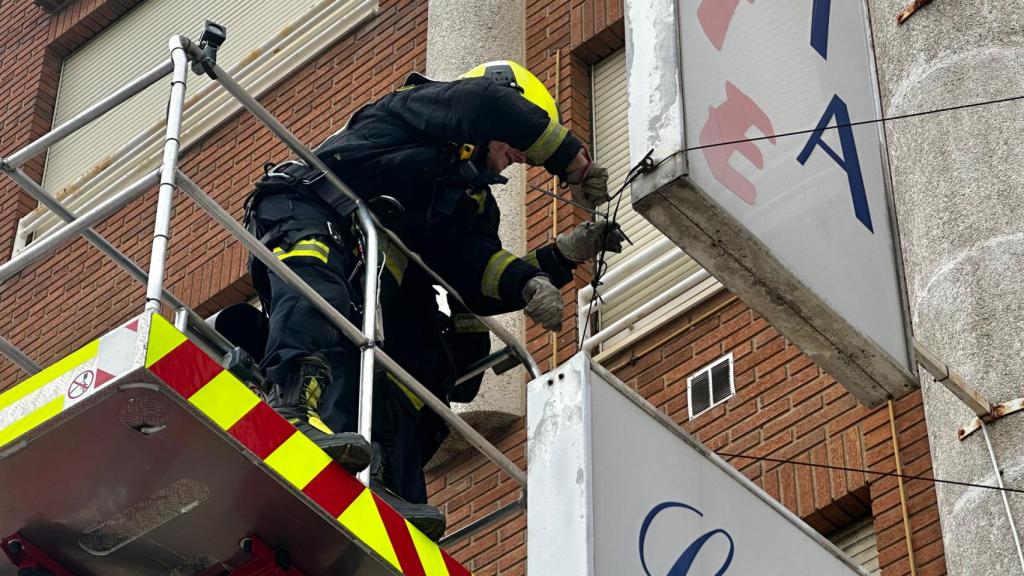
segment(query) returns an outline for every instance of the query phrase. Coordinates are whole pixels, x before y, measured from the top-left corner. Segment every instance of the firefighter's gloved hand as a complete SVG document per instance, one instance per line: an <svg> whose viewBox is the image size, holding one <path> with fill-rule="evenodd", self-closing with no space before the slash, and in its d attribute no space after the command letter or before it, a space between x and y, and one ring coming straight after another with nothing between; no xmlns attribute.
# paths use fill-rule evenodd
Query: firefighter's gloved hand
<svg viewBox="0 0 1024 576"><path fill-rule="evenodd" d="M622 251L622 242L627 239L617 223L606 220L584 222L570 231L558 235L555 242L559 252L567 259L576 262L583 262L595 258L603 249L616 254Z"/></svg>
<svg viewBox="0 0 1024 576"><path fill-rule="evenodd" d="M591 162L581 180L578 184L570 184L573 200L588 207L593 208L610 200L608 189L608 173L607 169L595 162Z"/></svg>
<svg viewBox="0 0 1024 576"><path fill-rule="evenodd" d="M526 305L524 310L527 315L546 329L554 331L560 330L563 310L563 304L560 291L550 281L546 276L535 276L526 282L522 295Z"/></svg>

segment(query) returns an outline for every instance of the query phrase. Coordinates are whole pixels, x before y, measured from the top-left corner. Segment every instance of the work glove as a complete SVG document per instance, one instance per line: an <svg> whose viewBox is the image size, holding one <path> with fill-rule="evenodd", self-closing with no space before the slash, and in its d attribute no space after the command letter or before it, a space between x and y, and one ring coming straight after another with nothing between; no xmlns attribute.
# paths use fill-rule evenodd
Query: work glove
<svg viewBox="0 0 1024 576"><path fill-rule="evenodd" d="M622 252L622 242L628 239L617 223L607 220L584 222L570 231L559 234L556 238L555 243L558 250L566 259L576 262L583 262L594 258L603 250L615 253Z"/></svg>
<svg viewBox="0 0 1024 576"><path fill-rule="evenodd" d="M591 162L579 183L569 185L573 200L589 208L593 208L610 200L608 189L608 173L607 169L595 162Z"/></svg>
<svg viewBox="0 0 1024 576"><path fill-rule="evenodd" d="M523 299L526 303L524 311L528 316L548 330L557 331L561 329L561 322L563 310L563 304L560 291L550 281L546 276L535 276L526 282L522 294Z"/></svg>

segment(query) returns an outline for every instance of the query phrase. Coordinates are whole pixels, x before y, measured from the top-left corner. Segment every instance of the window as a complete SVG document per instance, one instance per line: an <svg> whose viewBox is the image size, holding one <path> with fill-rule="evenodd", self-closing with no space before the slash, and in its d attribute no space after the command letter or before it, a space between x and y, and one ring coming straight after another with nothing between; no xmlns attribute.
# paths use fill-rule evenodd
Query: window
<svg viewBox="0 0 1024 576"><path fill-rule="evenodd" d="M733 375L733 357L731 353L703 368L689 377L687 387L689 414L691 420L735 395L735 391Z"/></svg>
<svg viewBox="0 0 1024 576"><path fill-rule="evenodd" d="M872 576L881 576L881 570L879 566L878 552L873 518L869 517L828 536L828 539L837 547L847 554L853 561L861 566Z"/></svg>
<svg viewBox="0 0 1024 576"><path fill-rule="evenodd" d="M197 37L206 18L226 26L228 37L219 55L219 63L251 92L257 95L271 87L378 10L378 0L344 0L281 2L274 0L148 0L131 10L67 57L63 63L54 114L55 127L168 58L167 39L176 33ZM43 187L62 198L72 211L82 212L102 202L101 191L123 176L141 175L159 166L169 86L166 81L160 81L48 150L43 181ZM208 77L189 74L182 142L186 148L241 108L224 90L214 90ZM20 224L15 252L54 229L62 221L48 212L40 209L24 217ZM118 161L130 144L132 161Z"/></svg>
<svg viewBox="0 0 1024 576"><path fill-rule="evenodd" d="M625 246L623 253L609 256L606 277L610 279L602 288L602 295L612 294L599 309L598 330L611 325L659 294L663 293L700 270L700 266L685 254L631 207L629 193L625 190L617 219L634 244ZM617 191L630 167L627 119L626 62L624 51L620 50L594 66L592 71L593 151L594 158L609 170L609 187L612 192ZM641 318L632 326L604 341L602 353L609 354L670 318L675 314L690 307L722 288L714 278L708 278L658 310ZM645 275L644 279L634 285L617 289L616 285L638 274ZM659 268L655 274L653 268Z"/></svg>

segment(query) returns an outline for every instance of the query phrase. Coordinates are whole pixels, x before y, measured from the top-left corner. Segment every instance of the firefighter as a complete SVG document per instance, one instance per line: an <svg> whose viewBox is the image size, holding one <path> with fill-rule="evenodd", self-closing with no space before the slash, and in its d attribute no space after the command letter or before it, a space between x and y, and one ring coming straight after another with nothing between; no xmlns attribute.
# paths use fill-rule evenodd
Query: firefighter
<svg viewBox="0 0 1024 576"><path fill-rule="evenodd" d="M569 185L574 200L591 206L607 200L607 171L591 161L582 143L560 123L554 101L541 82L517 63L502 61L480 65L455 82L435 82L414 73L403 87L356 112L342 130L330 137L314 152L377 212L387 212L387 226L460 292L473 312L490 315L520 309L547 329L559 328L563 306L559 289L539 267L502 250L497 234L497 209L488 187L506 181L499 173L512 163L540 165ZM368 466L372 450L355 431L358 399L358 351L292 288L254 261L252 279L270 316L268 347L261 366L274 386L270 404L351 471ZM293 160L269 168L250 200L246 217L252 231L317 292L355 323L366 304L352 285L359 267L360 233L352 224L353 203L330 187L321 174ZM404 336L387 325L400 305L426 304L426 282L392 250L383 267L390 273L401 266L402 289L394 294L416 296L397 300L384 294L384 345L390 352L415 347L399 345ZM397 386L382 387L381 402L375 402L375 436L388 442L388 434L403 434L398 451L417 443L417 427L389 428L381 420L404 424L402 415L388 406L410 398ZM425 501L425 494L413 494L400 484L385 487L403 497ZM602 232L588 235L605 243L612 237L607 224L595 224ZM404 512L409 517L430 509L414 501ZM425 338L439 334L435 324L419 332ZM430 386L447 380L436 376L423 378ZM424 513L425 525L437 526L432 515ZM321 417L321 407L327 405L330 416ZM400 470L394 475L403 480L409 473ZM416 372L425 372L430 366L416 366Z"/></svg>
<svg viewBox="0 0 1024 576"><path fill-rule="evenodd" d="M384 350L437 397L449 402L470 402L477 395L482 379L481 375L456 385L456 380L473 363L487 356L491 349L490 332L477 317L449 295L446 302L451 315L440 313L432 279L416 267L407 265L400 252L387 244L383 251L385 264L381 279L381 295ZM381 374L385 384L375 386L374 443L374 462L371 467L371 486L391 504L429 536L443 534L445 519L441 511L427 504L426 484L423 469L449 433L444 421L390 374ZM558 289L571 281L576 264L593 258L603 248L618 253L623 237L615 225L605 222L585 222L571 231L560 235L555 242L526 254L522 259ZM457 241L489 244L505 257L510 254L501 250L497 234L500 217L497 205L489 191L485 191L483 211L470 219L473 225L468 234L459 237ZM483 297L481 288L465 286L460 293L478 314L487 315L523 309L520 300ZM552 305L551 320L547 327L557 330L563 314L561 299ZM440 251L446 250L447 242L441 239ZM333 412L324 417L331 423Z"/></svg>

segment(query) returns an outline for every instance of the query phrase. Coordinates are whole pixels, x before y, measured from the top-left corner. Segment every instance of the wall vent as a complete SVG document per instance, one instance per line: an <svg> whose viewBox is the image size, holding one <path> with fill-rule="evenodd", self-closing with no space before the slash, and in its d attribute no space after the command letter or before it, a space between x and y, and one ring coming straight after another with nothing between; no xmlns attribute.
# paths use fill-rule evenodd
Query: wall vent
<svg viewBox="0 0 1024 576"><path fill-rule="evenodd" d="M733 357L730 353L698 371L688 378L688 384L687 388L689 416L691 420L735 395L735 388L733 374Z"/></svg>

